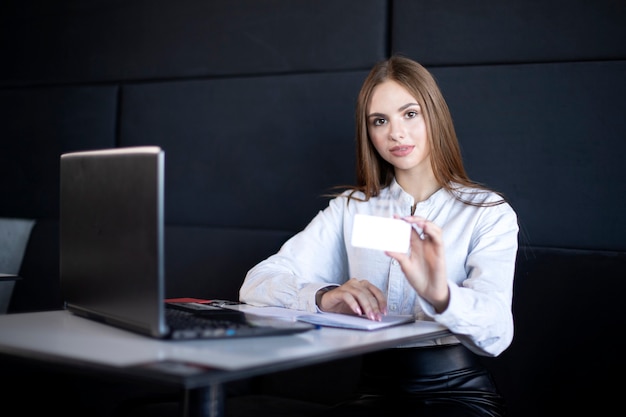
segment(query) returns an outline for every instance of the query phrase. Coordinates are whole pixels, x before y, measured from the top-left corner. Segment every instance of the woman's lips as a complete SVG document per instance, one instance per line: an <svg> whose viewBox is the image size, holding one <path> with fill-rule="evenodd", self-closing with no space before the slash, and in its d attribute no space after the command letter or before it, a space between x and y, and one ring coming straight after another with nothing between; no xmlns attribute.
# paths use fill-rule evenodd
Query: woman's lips
<svg viewBox="0 0 626 417"><path fill-rule="evenodd" d="M405 156L411 153L414 148L414 146L406 145L402 145L400 146L396 146L390 149L390 153L395 156L402 157L400 156Z"/></svg>

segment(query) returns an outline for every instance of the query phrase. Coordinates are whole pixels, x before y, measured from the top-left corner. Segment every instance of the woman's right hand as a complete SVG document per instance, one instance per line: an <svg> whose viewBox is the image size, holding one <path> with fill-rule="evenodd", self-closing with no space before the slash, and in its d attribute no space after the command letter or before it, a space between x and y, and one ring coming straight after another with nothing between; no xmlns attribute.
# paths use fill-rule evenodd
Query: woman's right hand
<svg viewBox="0 0 626 417"><path fill-rule="evenodd" d="M382 291L368 281L351 278L349 281L322 294L318 306L322 311L327 312L364 316L375 321L381 321L383 315L387 313L386 299Z"/></svg>

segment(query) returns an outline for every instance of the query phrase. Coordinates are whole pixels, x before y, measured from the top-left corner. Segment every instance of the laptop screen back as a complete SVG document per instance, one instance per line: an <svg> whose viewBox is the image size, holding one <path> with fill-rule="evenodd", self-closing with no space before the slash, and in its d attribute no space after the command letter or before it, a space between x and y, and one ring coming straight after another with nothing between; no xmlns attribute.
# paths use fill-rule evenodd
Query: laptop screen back
<svg viewBox="0 0 626 417"><path fill-rule="evenodd" d="M166 327L163 322L164 276L163 252L164 248L163 224L164 208L164 152L158 147L149 146L67 153L61 156L60 177L60 269L61 289L67 308L75 313L143 333L158 337L166 333Z"/></svg>

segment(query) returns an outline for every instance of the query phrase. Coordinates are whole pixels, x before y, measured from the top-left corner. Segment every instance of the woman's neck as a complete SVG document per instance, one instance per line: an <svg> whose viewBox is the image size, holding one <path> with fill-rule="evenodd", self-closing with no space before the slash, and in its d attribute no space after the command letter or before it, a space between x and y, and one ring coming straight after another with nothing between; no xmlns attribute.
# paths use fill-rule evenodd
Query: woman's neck
<svg viewBox="0 0 626 417"><path fill-rule="evenodd" d="M441 188L441 187L436 180L432 171L418 175L405 171L396 171L396 180L403 190L412 196L413 196L415 203L427 200L432 195Z"/></svg>

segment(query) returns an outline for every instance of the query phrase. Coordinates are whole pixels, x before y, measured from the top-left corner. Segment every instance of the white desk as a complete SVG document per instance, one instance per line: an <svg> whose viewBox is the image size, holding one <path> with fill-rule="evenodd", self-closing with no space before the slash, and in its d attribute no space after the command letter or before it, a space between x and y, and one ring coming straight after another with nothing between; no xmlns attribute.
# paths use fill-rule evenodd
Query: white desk
<svg viewBox="0 0 626 417"><path fill-rule="evenodd" d="M43 312L0 315L0 353L65 366L124 376L131 376L177 384L186 390L185 401L185 414L189 416L205 416L216 417L222 414L222 383L230 381L353 356L394 346L411 341L437 338L449 333L445 327L435 323L422 321L375 331L367 331L324 328L288 336L274 336L250 339L246 338L203 341L159 341L76 316L66 311Z"/></svg>

